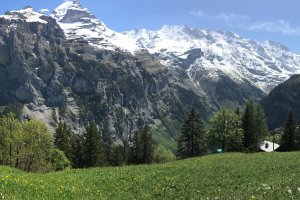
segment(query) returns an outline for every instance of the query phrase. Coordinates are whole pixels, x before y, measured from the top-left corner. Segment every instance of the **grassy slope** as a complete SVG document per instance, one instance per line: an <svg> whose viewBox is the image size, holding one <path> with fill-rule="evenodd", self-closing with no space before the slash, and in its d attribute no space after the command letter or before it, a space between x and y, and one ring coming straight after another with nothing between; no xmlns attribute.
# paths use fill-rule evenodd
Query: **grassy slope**
<svg viewBox="0 0 300 200"><path fill-rule="evenodd" d="M198 158L179 161L161 165L140 166L136 166L113 168L100 168L81 170L69 170L64 172L45 174L38 174L24 173L17 170L4 167L0 167L0 200L2 195L7 199L117 199L293 199L300 199L300 153L277 153L241 154L238 153L234 154L224 154L214 155Z"/></svg>

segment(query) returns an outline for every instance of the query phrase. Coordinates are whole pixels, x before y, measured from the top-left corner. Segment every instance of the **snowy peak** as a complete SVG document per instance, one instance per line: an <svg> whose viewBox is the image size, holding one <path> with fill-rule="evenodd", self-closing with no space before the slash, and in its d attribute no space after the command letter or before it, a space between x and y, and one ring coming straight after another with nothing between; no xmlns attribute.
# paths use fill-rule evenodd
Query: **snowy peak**
<svg viewBox="0 0 300 200"><path fill-rule="evenodd" d="M203 79L203 73L207 77L212 77L217 82L221 76L225 75L238 84L248 82L265 93L267 93L277 85L296 73L300 73L300 55L294 54L286 47L273 41L259 42L243 38L234 33L225 31L213 31L196 28L190 28L186 26L163 26L159 31L151 31L143 29L130 31L124 33L136 40L139 44L147 49L151 53L157 56L161 63L171 67L181 67L186 69L191 80L198 86L198 81Z"/></svg>
<svg viewBox="0 0 300 200"><path fill-rule="evenodd" d="M76 39L83 38L89 42L89 44L97 48L111 50L120 50L129 52L133 54L141 49L137 44L135 40L123 34L114 31L108 28L104 23L99 20L86 8L82 7L79 1L67 1L55 9L51 16L55 19L64 31L68 39Z"/></svg>
<svg viewBox="0 0 300 200"><path fill-rule="evenodd" d="M86 8L82 7L79 1L68 1L66 2L65 2L54 10L53 14L51 16L59 22L66 23L85 22L88 20L89 21L92 19L96 19L96 17L92 14Z"/></svg>
<svg viewBox="0 0 300 200"><path fill-rule="evenodd" d="M27 6L20 10L16 11L10 11L5 13L5 15L0 15L0 18L4 18L8 20L23 20L27 22L37 22L45 24L47 24L47 22L45 19L46 16L43 14L34 10L31 6Z"/></svg>

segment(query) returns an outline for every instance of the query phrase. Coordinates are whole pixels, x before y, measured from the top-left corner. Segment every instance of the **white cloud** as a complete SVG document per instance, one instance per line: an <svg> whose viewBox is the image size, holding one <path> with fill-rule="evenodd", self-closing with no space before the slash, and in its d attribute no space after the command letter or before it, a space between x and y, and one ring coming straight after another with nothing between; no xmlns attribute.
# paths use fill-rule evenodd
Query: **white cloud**
<svg viewBox="0 0 300 200"><path fill-rule="evenodd" d="M243 15L230 12L229 13L225 12L222 12L216 15L209 14L201 10L196 10L198 11L191 11L190 14L200 18L203 18L211 20L216 20L223 21L227 23L237 22L240 21L248 19L248 16Z"/></svg>
<svg viewBox="0 0 300 200"><path fill-rule="evenodd" d="M216 15L213 15L202 10L199 10L195 11L191 11L190 14L199 18L201 18L209 20L216 20L225 22L228 25L232 27L239 28L248 31L260 31L278 33L286 35L289 35L300 36L300 27L292 26L289 21L283 20L267 21L263 21L251 22L251 18L247 16L235 13L229 12L222 12Z"/></svg>
<svg viewBox="0 0 300 200"><path fill-rule="evenodd" d="M228 23L233 22L235 22L245 20L249 18L247 16L234 13L222 13L224 12L220 13L220 14L216 16L216 19L222 20Z"/></svg>
<svg viewBox="0 0 300 200"><path fill-rule="evenodd" d="M300 36L300 27L293 27L290 23L290 22L283 20L279 20L275 21L267 21L257 22L249 26L248 26L247 30L252 31L263 31L267 32L280 33L286 35L293 35Z"/></svg>
<svg viewBox="0 0 300 200"><path fill-rule="evenodd" d="M205 12L201 10L196 10L198 11L191 11L190 14L200 18L210 18L211 16L206 13Z"/></svg>

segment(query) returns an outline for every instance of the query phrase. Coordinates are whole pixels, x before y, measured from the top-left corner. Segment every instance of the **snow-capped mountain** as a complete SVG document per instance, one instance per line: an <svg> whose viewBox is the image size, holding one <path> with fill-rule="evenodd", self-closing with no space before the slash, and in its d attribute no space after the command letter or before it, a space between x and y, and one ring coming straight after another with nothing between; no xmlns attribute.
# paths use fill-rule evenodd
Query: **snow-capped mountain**
<svg viewBox="0 0 300 200"><path fill-rule="evenodd" d="M53 14L50 16L57 20L58 23L64 31L68 39L74 39L83 38L88 41L90 45L101 49L114 50L120 49L124 51L127 51L133 54L141 49L135 41L135 40L121 33L116 32L108 28L104 23L99 20L87 9L81 6L79 1L66 1L54 10Z"/></svg>
<svg viewBox="0 0 300 200"><path fill-rule="evenodd" d="M221 31L212 31L186 27L188 26L165 26L157 31L151 31L143 29L126 32L125 34L133 38L142 46L146 48L151 53L157 55L157 58L164 64L171 67L183 67L187 72L191 80L197 85L201 85L201 80L206 79L210 79L215 82L219 80L220 76L226 76L233 80L235 83L240 84L247 82L258 88L265 93L269 93L271 89L291 76L296 73L300 73L300 55L294 54L288 50L285 46L279 44L271 41L267 41L262 43L255 41L243 38L234 33Z"/></svg>
<svg viewBox="0 0 300 200"><path fill-rule="evenodd" d="M136 131L138 127L148 124L157 129L157 133L162 133L161 138L165 141L170 141L171 146L175 146L176 142L173 138L179 133L182 120L191 107L195 107L202 117L207 120L211 113L219 108L217 103L208 96L199 92L189 80L186 74L182 75L172 68L161 65L155 57L146 52L140 52L133 55L127 52L117 50L118 47L110 43L106 46L97 39L95 44L92 37L87 37L88 41L76 40L77 36L60 28L69 23L75 34L85 30L98 30L99 37L114 42L129 37L116 33L115 37L120 36L114 41L114 37L107 37L108 29L85 9L81 9L78 2L68 2L59 8L63 8L69 5L68 9L56 9L56 20L52 18L35 11L30 6L19 11L8 12L0 18L0 105L5 107L5 112L15 111L25 119L37 119L43 121L53 133L60 119L69 124L75 133L83 133L87 120L94 120L100 126L107 120L108 125L117 142L130 138ZM97 44L101 48L94 48ZM92 25L89 29L88 24Z"/></svg>
<svg viewBox="0 0 300 200"><path fill-rule="evenodd" d="M7 20L21 20L27 22L39 22L45 24L49 23L44 19L45 15L34 10L31 6L28 6L20 10L16 11L10 11L5 13L5 15L0 15L0 18L3 18Z"/></svg>

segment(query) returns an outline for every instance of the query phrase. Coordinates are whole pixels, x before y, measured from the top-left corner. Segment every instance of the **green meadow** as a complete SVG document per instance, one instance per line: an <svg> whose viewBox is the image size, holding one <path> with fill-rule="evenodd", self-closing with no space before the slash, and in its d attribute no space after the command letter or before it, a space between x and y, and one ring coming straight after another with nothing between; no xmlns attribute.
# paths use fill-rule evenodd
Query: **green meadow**
<svg viewBox="0 0 300 200"><path fill-rule="evenodd" d="M164 164L117 167L98 168L74 170L74 169L53 173L44 174L26 173L19 170L6 167L0 167L0 199L51 199L55 200L60 199L159 199L264 199L300 199L300 153L296 152L290 153L262 153L250 154L234 153L216 154L202 157L176 161Z"/></svg>

